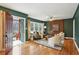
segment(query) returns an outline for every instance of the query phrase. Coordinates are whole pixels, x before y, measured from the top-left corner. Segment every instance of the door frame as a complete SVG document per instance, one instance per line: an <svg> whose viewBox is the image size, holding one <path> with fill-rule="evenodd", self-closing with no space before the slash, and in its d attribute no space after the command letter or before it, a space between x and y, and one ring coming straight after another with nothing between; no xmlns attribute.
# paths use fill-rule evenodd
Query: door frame
<svg viewBox="0 0 79 59"><path fill-rule="evenodd" d="M26 40L26 19L22 17L19 18L22 20L24 20L24 43Z"/></svg>
<svg viewBox="0 0 79 59"><path fill-rule="evenodd" d="M26 18L13 15L12 14L13 18L14 19L18 19L18 22L20 19L24 20L24 43L26 40ZM19 28L20 27L20 23L20 22L19 21ZM20 28L19 29L19 33L20 32Z"/></svg>
<svg viewBox="0 0 79 59"><path fill-rule="evenodd" d="M75 18L73 21L73 39L75 39Z"/></svg>

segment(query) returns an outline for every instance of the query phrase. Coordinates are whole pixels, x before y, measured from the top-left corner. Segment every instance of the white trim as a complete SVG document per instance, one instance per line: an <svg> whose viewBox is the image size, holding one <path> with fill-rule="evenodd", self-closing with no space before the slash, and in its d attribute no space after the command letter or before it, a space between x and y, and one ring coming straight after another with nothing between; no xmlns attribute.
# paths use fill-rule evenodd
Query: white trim
<svg viewBox="0 0 79 59"><path fill-rule="evenodd" d="M75 18L73 21L73 37L75 40Z"/></svg>
<svg viewBox="0 0 79 59"><path fill-rule="evenodd" d="M77 50L79 53L79 49L76 43L75 38L75 18L73 21L73 40Z"/></svg>
<svg viewBox="0 0 79 59"><path fill-rule="evenodd" d="M69 39L73 39L73 37L65 37L63 38Z"/></svg>
<svg viewBox="0 0 79 59"><path fill-rule="evenodd" d="M24 43L26 40L26 20L25 22L26 19L22 17L19 18L23 20L24 20Z"/></svg>
<svg viewBox="0 0 79 59"><path fill-rule="evenodd" d="M18 19L18 16L16 16L12 15L13 19Z"/></svg>
<svg viewBox="0 0 79 59"><path fill-rule="evenodd" d="M25 18L13 15L12 15L14 19L18 19L18 17L23 20L24 20L24 43L26 40L26 19Z"/></svg>
<svg viewBox="0 0 79 59"><path fill-rule="evenodd" d="M76 43L74 37L73 39L74 43L78 52L79 52L79 49Z"/></svg>
<svg viewBox="0 0 79 59"><path fill-rule="evenodd" d="M77 50L79 53L79 49L75 41L75 38L73 37L64 37L67 39L72 39L73 40Z"/></svg>

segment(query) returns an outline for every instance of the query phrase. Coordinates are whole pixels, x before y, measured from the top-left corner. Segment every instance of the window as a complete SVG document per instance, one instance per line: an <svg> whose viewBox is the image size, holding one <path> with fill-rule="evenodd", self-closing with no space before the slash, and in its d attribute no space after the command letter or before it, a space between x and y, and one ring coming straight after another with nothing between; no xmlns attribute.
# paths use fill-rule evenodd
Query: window
<svg viewBox="0 0 79 59"><path fill-rule="evenodd" d="M38 27L39 29L38 25L39 24L35 22L35 31L39 32L38 31Z"/></svg>
<svg viewBox="0 0 79 59"><path fill-rule="evenodd" d="M31 22L31 31L34 31L34 24L35 23Z"/></svg>
<svg viewBox="0 0 79 59"><path fill-rule="evenodd" d="M44 24L43 23L33 22L31 20L31 25L30 23L31 27L30 29L32 34L34 32L39 32L43 33L43 28Z"/></svg>

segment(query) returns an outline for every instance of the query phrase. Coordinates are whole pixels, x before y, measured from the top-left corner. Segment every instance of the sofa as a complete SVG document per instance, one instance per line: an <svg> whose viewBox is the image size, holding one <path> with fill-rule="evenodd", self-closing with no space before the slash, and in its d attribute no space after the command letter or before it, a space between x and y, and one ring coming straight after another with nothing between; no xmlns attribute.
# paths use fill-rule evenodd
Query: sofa
<svg viewBox="0 0 79 59"><path fill-rule="evenodd" d="M55 45L59 46L63 46L64 44L64 33L63 32L59 32L61 33L57 34L50 38L48 38L48 45L52 47L57 46Z"/></svg>

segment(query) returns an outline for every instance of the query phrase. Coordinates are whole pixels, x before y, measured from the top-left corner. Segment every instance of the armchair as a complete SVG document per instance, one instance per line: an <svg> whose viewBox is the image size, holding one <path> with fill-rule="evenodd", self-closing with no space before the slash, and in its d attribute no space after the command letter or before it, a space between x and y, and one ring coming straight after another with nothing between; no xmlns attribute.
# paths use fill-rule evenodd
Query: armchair
<svg viewBox="0 0 79 59"><path fill-rule="evenodd" d="M41 39L41 34L40 36L39 32L34 32L33 34L33 38L36 39L34 40Z"/></svg>

